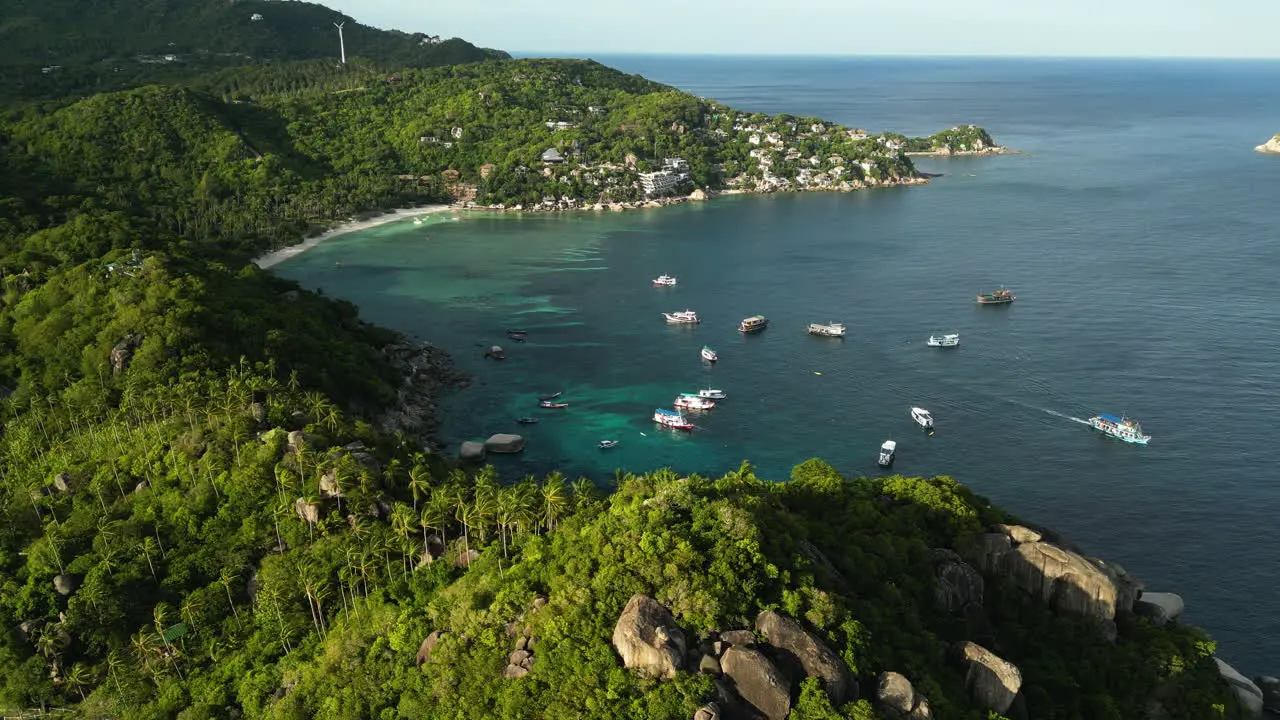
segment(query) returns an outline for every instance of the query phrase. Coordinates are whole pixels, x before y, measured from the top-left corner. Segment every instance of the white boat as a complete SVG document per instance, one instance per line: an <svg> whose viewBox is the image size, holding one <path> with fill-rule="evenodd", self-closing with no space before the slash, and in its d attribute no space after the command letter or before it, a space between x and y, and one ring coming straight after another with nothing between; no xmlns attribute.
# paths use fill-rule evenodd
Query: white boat
<svg viewBox="0 0 1280 720"><path fill-rule="evenodd" d="M679 311L671 313L663 313L668 324L698 324L700 321L695 311L686 309L685 311Z"/></svg>
<svg viewBox="0 0 1280 720"><path fill-rule="evenodd" d="M598 444L598 449L609 449L615 447L620 443L616 440L601 440Z"/></svg>
<svg viewBox="0 0 1280 720"><path fill-rule="evenodd" d="M716 352L708 346L704 346L700 353L702 358L710 362L715 362L718 360L718 356Z"/></svg>
<svg viewBox="0 0 1280 720"><path fill-rule="evenodd" d="M677 286L677 278L663 274L653 280L653 286Z"/></svg>
<svg viewBox="0 0 1280 720"><path fill-rule="evenodd" d="M719 389L709 388L698 390L697 396L710 399L724 399L726 395L725 391Z"/></svg>
<svg viewBox="0 0 1280 720"><path fill-rule="evenodd" d="M810 323L807 328L808 333L813 335L825 337L844 337L846 333L846 327L843 323L833 322L828 323Z"/></svg>
<svg viewBox="0 0 1280 720"><path fill-rule="evenodd" d="M654 410L653 421L663 426L675 429L688 430L693 430L693 425L686 420L681 412L659 408Z"/></svg>
<svg viewBox="0 0 1280 720"><path fill-rule="evenodd" d="M951 333L940 335L931 335L925 343L931 347L956 347L959 343L959 333Z"/></svg>
<svg viewBox="0 0 1280 720"><path fill-rule="evenodd" d="M419 225L423 223L423 221L421 217L415 217L413 221L414 224Z"/></svg>
<svg viewBox="0 0 1280 720"><path fill-rule="evenodd" d="M683 393L675 399L673 403L674 407L678 408L698 410L708 410L714 408L717 404L712 400L690 393Z"/></svg>
<svg viewBox="0 0 1280 720"><path fill-rule="evenodd" d="M929 412L925 409L918 407L911 407L911 415L912 419L923 428L932 432L934 425L934 420Z"/></svg>
<svg viewBox="0 0 1280 720"><path fill-rule="evenodd" d="M892 440L886 440L881 446L878 460L878 464L882 467L890 467L894 461L896 453L896 442Z"/></svg>
<svg viewBox="0 0 1280 720"><path fill-rule="evenodd" d="M1105 434L1130 443L1146 445L1152 436L1144 434L1139 423L1124 417L1118 417L1108 414L1100 414L1087 420L1089 425Z"/></svg>

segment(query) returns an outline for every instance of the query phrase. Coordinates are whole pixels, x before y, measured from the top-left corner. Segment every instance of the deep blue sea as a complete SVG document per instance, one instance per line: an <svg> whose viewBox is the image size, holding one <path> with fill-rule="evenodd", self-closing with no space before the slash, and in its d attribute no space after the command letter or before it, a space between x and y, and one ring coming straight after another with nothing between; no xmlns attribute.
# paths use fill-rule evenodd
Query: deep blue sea
<svg viewBox="0 0 1280 720"><path fill-rule="evenodd" d="M450 398L444 435L453 442L511 430L527 435L528 451L497 465L509 477L558 467L608 482L616 469L723 473L749 458L763 477L784 479L794 464L818 455L848 474L874 474L877 447L890 437L900 444L896 473L952 476L1018 514L1056 528L1095 554L1120 563L1154 590L1179 592L1188 602L1187 620L1207 628L1220 642L1220 655L1247 674L1280 672L1280 546L1273 531L1280 508L1277 394L1280 389L1280 160L1252 150L1280 129L1280 62L663 57L621 56L595 59L746 110L816 116L865 129L927 134L961 123L979 123L1020 156L918 160L921 169L945 174L927 186L857 193L734 197L654 211L565 216L433 216L426 224L399 223L337 238L276 268L279 273L358 304L366 318L442 345L476 378L472 387ZM652 409L710 383L730 396L687 436L654 429ZM1075 420L1100 412L1127 413L1155 437L1147 447L1133 447L1098 435ZM973 294L1003 284L1018 294L1012 307L977 307ZM850 326L844 341L806 336L805 324L831 319ZM668 327L660 312L694 308L704 320L696 329ZM925 437L907 416L912 404L931 409L937 433ZM952 351L925 347L928 334L958 330L962 345ZM767 332L743 338L736 322L755 313L771 318ZM571 407L540 411L535 396L558 390ZM505 363L485 362L482 349L497 342L510 353ZM663 272L679 276L678 288L654 289L649 281ZM502 330L517 326L530 331L528 343L512 343ZM704 343L721 353L713 368L697 357ZM537 426L514 425L523 414L542 417ZM622 441L613 451L595 449L605 437Z"/></svg>

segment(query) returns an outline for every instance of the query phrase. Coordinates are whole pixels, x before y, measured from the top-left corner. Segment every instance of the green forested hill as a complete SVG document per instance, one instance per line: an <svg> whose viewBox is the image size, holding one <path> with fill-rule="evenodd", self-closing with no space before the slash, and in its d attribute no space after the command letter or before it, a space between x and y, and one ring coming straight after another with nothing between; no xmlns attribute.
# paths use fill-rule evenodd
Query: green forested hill
<svg viewBox="0 0 1280 720"><path fill-rule="evenodd" d="M119 89L149 82L186 80L199 73L227 67L323 58L336 65L340 52L335 22L342 22L348 60L362 58L386 68L427 67L507 57L505 52L478 48L459 38L443 39L427 33L408 33L369 27L326 7L314 3L250 0L10 0L0 18L0 91L6 100L53 97Z"/></svg>

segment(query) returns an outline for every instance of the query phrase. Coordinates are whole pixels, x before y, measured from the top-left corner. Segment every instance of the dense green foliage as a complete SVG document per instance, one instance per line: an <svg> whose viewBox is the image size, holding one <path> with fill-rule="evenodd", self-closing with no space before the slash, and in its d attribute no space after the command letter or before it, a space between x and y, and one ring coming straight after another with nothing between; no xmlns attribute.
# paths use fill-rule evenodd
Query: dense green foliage
<svg viewBox="0 0 1280 720"><path fill-rule="evenodd" d="M122 89L153 82L178 82L218 68L322 58L333 68L341 55L335 23L342 23L347 59L364 58L384 68L427 67L507 57L506 53L478 48L463 40L372 28L325 6L310 3L254 0L8 0L0 26L0 98L7 100L57 97Z"/></svg>
<svg viewBox="0 0 1280 720"><path fill-rule="evenodd" d="M906 143L906 149L910 152L933 152L937 151L972 152L997 148L997 144L985 129L972 125L963 125L936 133L926 138L915 138L909 139L904 136L897 136Z"/></svg>

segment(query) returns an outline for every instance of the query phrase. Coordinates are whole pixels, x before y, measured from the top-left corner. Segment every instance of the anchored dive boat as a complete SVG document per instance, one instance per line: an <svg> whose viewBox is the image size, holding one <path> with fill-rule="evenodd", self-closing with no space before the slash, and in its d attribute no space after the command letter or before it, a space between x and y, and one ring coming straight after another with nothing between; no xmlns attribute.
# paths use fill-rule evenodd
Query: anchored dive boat
<svg viewBox="0 0 1280 720"><path fill-rule="evenodd" d="M708 346L704 346L701 350L700 354L703 359L715 363L718 359L718 354Z"/></svg>
<svg viewBox="0 0 1280 720"><path fill-rule="evenodd" d="M1140 424L1123 416L1119 417L1109 414L1100 414L1087 420L1089 425L1109 436L1134 444L1146 445L1152 436L1144 434Z"/></svg>
<svg viewBox="0 0 1280 720"><path fill-rule="evenodd" d="M931 347L956 347L959 343L959 333L950 333L952 334L935 335L931 335L925 343Z"/></svg>
<svg viewBox="0 0 1280 720"><path fill-rule="evenodd" d="M700 321L696 312L691 310L672 312L663 314L668 324L698 324Z"/></svg>
<svg viewBox="0 0 1280 720"><path fill-rule="evenodd" d="M653 420L660 425L674 429L687 430L693 430L693 424L687 421L683 414L678 411L676 411L659 408L654 410Z"/></svg>
<svg viewBox="0 0 1280 720"><path fill-rule="evenodd" d="M704 398L713 399L724 399L726 395L725 391L713 388L706 388L698 391L697 395Z"/></svg>
<svg viewBox="0 0 1280 720"><path fill-rule="evenodd" d="M620 443L616 440L601 440L598 444L598 449L609 449L615 447Z"/></svg>
<svg viewBox="0 0 1280 720"><path fill-rule="evenodd" d="M989 292L977 294L977 303L985 305L1002 304L1007 304L1012 302L1017 298L1007 289L1001 286L999 289Z"/></svg>
<svg viewBox="0 0 1280 720"><path fill-rule="evenodd" d="M653 280L653 286L677 286L677 278L663 274Z"/></svg>
<svg viewBox="0 0 1280 720"><path fill-rule="evenodd" d="M894 463L896 452L896 442L892 440L885 440L881 447L878 460L878 464L882 467L889 467Z"/></svg>
<svg viewBox="0 0 1280 720"><path fill-rule="evenodd" d="M740 323L739 331L743 333L750 333L762 331L768 326L768 320L763 316L758 315L743 319Z"/></svg>
<svg viewBox="0 0 1280 720"><path fill-rule="evenodd" d="M691 393L683 393L674 400L673 405L677 408L697 410L708 410L717 406L715 401Z"/></svg>
<svg viewBox="0 0 1280 720"><path fill-rule="evenodd" d="M531 424L535 424L540 421L536 418L530 417L522 417L517 420L518 423L524 425Z"/></svg>
<svg viewBox="0 0 1280 720"><path fill-rule="evenodd" d="M838 322L831 322L829 323L810 323L807 328L807 332L812 335L824 337L836 337L843 338L846 333L846 326Z"/></svg>
<svg viewBox="0 0 1280 720"><path fill-rule="evenodd" d="M932 433L934 426L934 420L929 412L925 409L918 407L911 407L911 416L914 421L924 429Z"/></svg>

